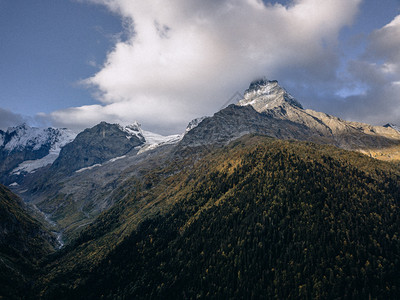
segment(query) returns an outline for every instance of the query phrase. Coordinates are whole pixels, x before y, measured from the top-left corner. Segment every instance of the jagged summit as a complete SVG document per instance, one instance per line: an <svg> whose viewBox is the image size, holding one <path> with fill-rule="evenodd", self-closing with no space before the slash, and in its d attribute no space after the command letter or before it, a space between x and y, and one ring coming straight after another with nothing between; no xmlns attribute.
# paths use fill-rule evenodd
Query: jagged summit
<svg viewBox="0 0 400 300"><path fill-rule="evenodd" d="M136 123L131 126L123 127L118 124L111 124L102 122L93 127L86 129L77 135L73 141L62 148L60 154L51 167L51 172L59 172L67 174L80 169L103 163L111 159L122 156L135 149L135 147L145 144L145 139L140 132L140 127Z"/></svg>
<svg viewBox="0 0 400 300"><path fill-rule="evenodd" d="M145 142L146 140L143 134L143 131L139 122L135 121L133 123L123 127L121 126L120 125L121 130L127 133L129 133L128 134L127 138L130 139L133 137L137 137L141 142Z"/></svg>
<svg viewBox="0 0 400 300"><path fill-rule="evenodd" d="M43 128L31 127L25 123L15 127L9 127L6 132L2 132L3 139L0 147L3 146L5 151L6 150L10 152L28 148L36 151L44 147L52 147L58 149L75 138L76 134L70 130L63 128Z"/></svg>
<svg viewBox="0 0 400 300"><path fill-rule="evenodd" d="M303 109L302 105L291 95L283 88L279 85L277 80L268 80L264 78L253 81L249 87L244 94L244 99L240 100L238 104L241 106L252 105L256 111L261 112L278 107L288 105L294 106Z"/></svg>
<svg viewBox="0 0 400 300"><path fill-rule="evenodd" d="M231 105L215 114L213 117L207 118L186 134L182 141L183 145L198 145L219 142L223 143L249 133L260 133L282 139L293 139L306 140L326 144L331 144L345 149L361 151L376 158L377 149L390 149L390 147L400 147L400 132L395 130L392 125L388 128L361 123L346 121L332 115L303 108L300 103L274 80L268 80L264 78L252 82L237 105ZM387 151L388 158L394 157L392 149Z"/></svg>
<svg viewBox="0 0 400 300"><path fill-rule="evenodd" d="M43 128L31 127L25 123L15 127L9 127L6 132L0 130L0 179L2 183L9 184L15 180L14 176L18 176L22 173L27 172L33 172L38 169L53 163L58 156L62 147L73 140L77 136L73 131L63 128Z"/></svg>

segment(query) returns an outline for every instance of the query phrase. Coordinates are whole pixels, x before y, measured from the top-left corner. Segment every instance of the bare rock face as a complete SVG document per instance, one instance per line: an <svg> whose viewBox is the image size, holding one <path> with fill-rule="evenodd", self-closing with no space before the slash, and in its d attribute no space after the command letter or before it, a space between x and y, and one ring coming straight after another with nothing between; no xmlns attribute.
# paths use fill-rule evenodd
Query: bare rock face
<svg viewBox="0 0 400 300"><path fill-rule="evenodd" d="M240 100L238 104L241 106L252 105L256 111L261 112L271 109L282 107L289 105L302 109L302 105L291 95L283 88L278 84L278 81L274 80L260 79L251 83L249 87L244 94L244 99Z"/></svg>
<svg viewBox="0 0 400 300"><path fill-rule="evenodd" d="M258 112L277 119L286 120L303 125L315 133L325 138L328 142L342 148L355 150L359 149L380 148L400 144L400 133L391 127L374 126L362 123L346 121L336 117L321 112L317 112L309 109L304 110L300 103L293 98L286 90L279 86L278 81L269 81L264 79L253 82L245 93L243 100L239 101L238 105L243 106L251 106Z"/></svg>
<svg viewBox="0 0 400 300"><path fill-rule="evenodd" d="M258 113L252 106L243 106L231 105L226 108L218 112L212 116L203 120L194 128L187 132L180 143L181 146L196 146L216 144L225 144L244 135L254 133L262 134L283 139L305 139L313 134L312 130L300 124L294 123L288 120L274 118L267 115Z"/></svg>
<svg viewBox="0 0 400 300"><path fill-rule="evenodd" d="M69 174L77 170L99 164L116 157L122 156L131 151L136 147L142 145L145 141L138 130L133 130L136 128L130 128L127 130L116 124L110 124L102 121L101 123L78 134L74 141L66 145L61 151L59 156L51 167L51 171Z"/></svg>
<svg viewBox="0 0 400 300"><path fill-rule="evenodd" d="M251 83L249 87L244 94L244 99L240 100L237 105L232 105L211 116L200 121L196 127L186 133L180 145L197 145L228 142L247 133L259 133L278 138L304 140L334 145L344 149L364 151L386 148L400 145L400 133L391 127L373 126L368 124L346 121L331 115L303 108L300 103L274 80L261 79Z"/></svg>

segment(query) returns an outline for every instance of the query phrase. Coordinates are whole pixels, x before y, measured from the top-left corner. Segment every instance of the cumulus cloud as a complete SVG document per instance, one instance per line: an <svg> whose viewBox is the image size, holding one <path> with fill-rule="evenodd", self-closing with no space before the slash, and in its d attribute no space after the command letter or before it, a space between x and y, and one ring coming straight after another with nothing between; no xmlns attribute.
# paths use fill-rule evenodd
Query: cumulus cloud
<svg viewBox="0 0 400 300"><path fill-rule="evenodd" d="M368 45L365 51L360 58L349 63L348 69L350 76L349 80L354 85L363 86L362 92L357 95L350 96L340 101L336 101L336 110L341 113L344 117L351 119L379 125L390 122L400 124L400 15L399 15L387 25L371 33L368 39Z"/></svg>
<svg viewBox="0 0 400 300"><path fill-rule="evenodd" d="M329 81L335 78L339 58L336 54L339 30L352 23L361 0L294 0L286 6L279 4L266 4L259 0L171 0L167 2L159 0L146 1L134 0L89 0L94 3L107 6L111 11L120 15L125 25L128 38L117 42L107 58L101 70L84 83L95 89L99 104L63 110L52 113L49 117L66 126L73 124L88 126L103 120L125 123L139 120L146 128L163 133L183 131L184 127L192 118L213 113L237 91L243 91L253 79L265 75L271 78L292 78L298 81Z"/></svg>
<svg viewBox="0 0 400 300"><path fill-rule="evenodd" d="M26 118L18 114L16 114L8 110L0 108L0 128L1 130L5 130L9 127L11 127L19 125L25 122L26 122Z"/></svg>

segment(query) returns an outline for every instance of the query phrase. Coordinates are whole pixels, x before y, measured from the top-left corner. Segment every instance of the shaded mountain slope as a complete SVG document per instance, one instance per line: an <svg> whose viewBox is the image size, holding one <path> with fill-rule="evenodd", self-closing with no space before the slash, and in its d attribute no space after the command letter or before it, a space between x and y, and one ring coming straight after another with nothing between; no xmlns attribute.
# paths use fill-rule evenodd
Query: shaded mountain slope
<svg viewBox="0 0 400 300"><path fill-rule="evenodd" d="M400 146L400 133L392 127L374 126L365 123L351 122L320 112L309 109L303 109L300 103L274 80L261 79L252 83L248 89L244 92L244 98L238 104L242 106L251 106L258 112L276 119L287 120L305 127L325 137L327 143L332 144L341 148L352 150L362 150L367 153L371 150L381 149L396 145ZM313 140L310 137L306 140Z"/></svg>
<svg viewBox="0 0 400 300"><path fill-rule="evenodd" d="M102 121L101 123L78 134L74 141L68 144L61 150L60 155L50 168L50 172L55 173L63 173L67 175L73 172L83 168L92 166L96 164L100 164L110 159L125 155L136 147L142 145L144 142L144 137L133 132L129 132L125 130L117 124L110 124Z"/></svg>
<svg viewBox="0 0 400 300"><path fill-rule="evenodd" d="M58 158L50 168L40 170L24 178L24 182L14 190L21 192L23 198L33 203L53 220L64 233L67 240L85 227L100 213L115 203L120 185L132 176L140 177L145 173L147 161L152 160L151 166L162 166L167 159L176 160L174 153L179 153L180 149L189 149L200 146L222 146L246 134L253 133L262 134L281 139L293 139L310 141L322 144L330 144L346 149L356 150L375 157L391 159L396 157L395 154L398 150L400 159L400 133L393 129L345 121L335 117L302 108L301 104L275 81L263 80L253 82L238 105L232 105L216 113L211 117L197 119L190 123L183 139L179 142L180 136L164 138L151 134L148 142L145 132L141 130L139 123L125 128L115 124L101 123L80 133L74 141L63 148Z"/></svg>
<svg viewBox="0 0 400 300"><path fill-rule="evenodd" d="M20 199L6 188L0 185L0 298L13 299L18 299L29 290L33 276L37 271L39 261L54 250L52 244L55 244L55 238L43 228L41 224L27 214Z"/></svg>
<svg viewBox="0 0 400 300"><path fill-rule="evenodd" d="M246 136L221 149L191 149L197 154L169 165L152 170L141 179L132 178L126 185L124 193L129 192L123 199L89 226L75 242L62 251L50 262L44 272L41 285L36 286L45 299L72 299L155 298L283 298L287 299L310 298L365 298L370 297L395 298L400 296L400 244L399 169L393 165L377 161L356 153L344 151L333 147L253 136Z"/></svg>

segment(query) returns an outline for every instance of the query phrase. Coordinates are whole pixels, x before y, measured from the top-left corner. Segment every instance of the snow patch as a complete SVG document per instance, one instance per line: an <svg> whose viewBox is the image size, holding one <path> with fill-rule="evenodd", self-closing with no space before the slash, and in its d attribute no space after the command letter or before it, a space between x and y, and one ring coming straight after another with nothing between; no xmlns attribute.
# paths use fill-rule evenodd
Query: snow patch
<svg viewBox="0 0 400 300"><path fill-rule="evenodd" d="M16 127L10 127L5 134L10 139L4 144L4 149L8 151L18 150L22 150L25 148L30 148L33 150L40 150L43 146L48 145L50 146L51 150L59 152L60 148L75 138L77 134L68 129L46 128L41 128L31 127L26 124L21 125Z"/></svg>
<svg viewBox="0 0 400 300"><path fill-rule="evenodd" d="M127 137L127 139L131 139L133 137L137 137L140 141L144 142L145 141L145 137L143 136L143 132L141 128L141 124L136 121L134 123L126 126L125 127L121 126L120 127L122 131L128 134Z"/></svg>
<svg viewBox="0 0 400 300"><path fill-rule="evenodd" d="M71 142L75 138L77 134L67 129L63 129L49 128L45 129L41 128L32 128L24 124L15 128L9 128L7 132L12 136L11 140L7 143L5 148L9 151L16 150L22 150L26 147L33 147L33 150L37 150L46 145L50 145L49 154L42 158L35 160L24 161L10 173L18 175L22 172L33 173L38 169L44 167L53 163L58 157L62 147Z"/></svg>
<svg viewBox="0 0 400 300"><path fill-rule="evenodd" d="M59 154L57 153L51 153L46 156L40 159L36 160L28 160L23 162L16 168L11 172L11 174L20 175L22 171L23 172L29 173L33 173L40 168L44 167L53 163L57 158Z"/></svg>
<svg viewBox="0 0 400 300"><path fill-rule="evenodd" d="M12 183L8 186L12 187L19 186L19 184L15 182Z"/></svg>
<svg viewBox="0 0 400 300"><path fill-rule="evenodd" d="M111 162L111 163L124 158L127 156L125 155L123 156L122 156L110 159L109 162Z"/></svg>
<svg viewBox="0 0 400 300"><path fill-rule="evenodd" d="M187 133L199 125L203 120L207 118L207 116L205 116L198 118L194 119L190 122L189 123L186 128L185 133L185 134Z"/></svg>
<svg viewBox="0 0 400 300"><path fill-rule="evenodd" d="M173 144L177 143L183 138L182 134L171 135L167 136L163 136L152 132L146 131L142 131L144 137L146 142L145 143L141 148L137 154L139 154L138 155L147 151L152 150L160 146L169 144Z"/></svg>
<svg viewBox="0 0 400 300"><path fill-rule="evenodd" d="M84 171L93 169L94 168L102 166L102 164L96 164L94 165L80 169L74 172L79 173L84 172Z"/></svg>

